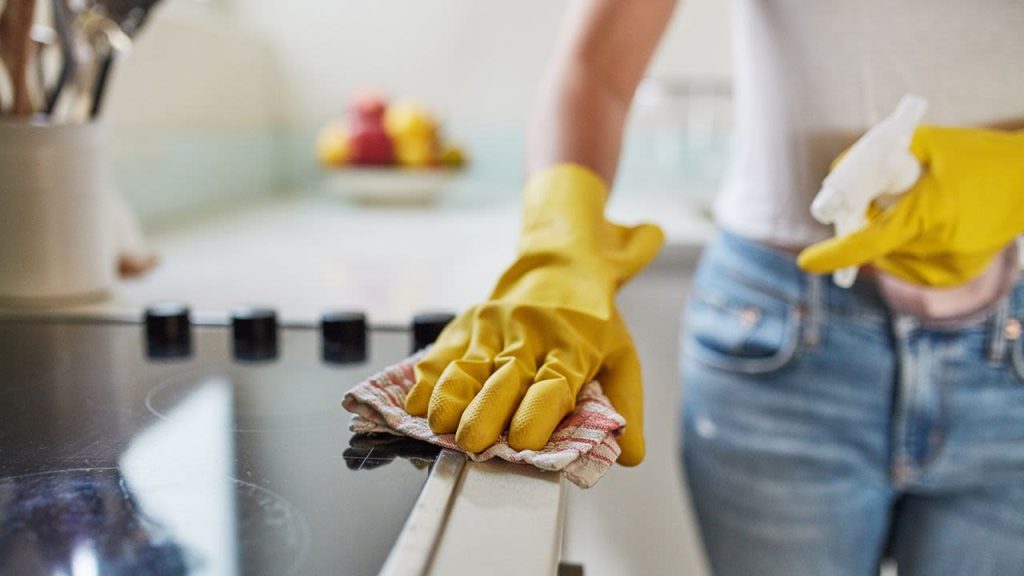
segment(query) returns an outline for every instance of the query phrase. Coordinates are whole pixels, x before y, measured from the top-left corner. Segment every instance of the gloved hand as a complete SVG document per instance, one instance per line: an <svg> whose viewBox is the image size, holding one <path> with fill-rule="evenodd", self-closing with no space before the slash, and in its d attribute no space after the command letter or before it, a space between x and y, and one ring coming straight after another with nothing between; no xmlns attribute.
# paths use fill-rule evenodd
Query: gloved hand
<svg viewBox="0 0 1024 576"><path fill-rule="evenodd" d="M807 248L798 257L799 266L810 273L825 273L849 266L869 263L881 270L906 281L926 286L947 287L962 284L980 275L997 254L1024 231L1024 131L1015 132L922 125L915 134L911 149L922 164L923 172L918 182L890 208L872 206L868 214L868 223L863 229L845 236L830 239Z"/></svg>
<svg viewBox="0 0 1024 576"><path fill-rule="evenodd" d="M541 450L560 421L574 409L577 393L585 383L597 377L613 406L628 422L620 441L620 464L637 465L644 456L641 372L633 342L614 302L617 289L653 259L664 241L660 229L652 225L625 227L608 222L603 215L607 189L598 175L578 165L560 164L537 174L528 182L525 192L524 222L517 259L501 277L489 300L466 311L448 326L416 368L416 382L406 399L405 408L411 415L426 416L434 433L455 433L458 445L469 452L480 452L492 445L506 428L511 448Z"/></svg>

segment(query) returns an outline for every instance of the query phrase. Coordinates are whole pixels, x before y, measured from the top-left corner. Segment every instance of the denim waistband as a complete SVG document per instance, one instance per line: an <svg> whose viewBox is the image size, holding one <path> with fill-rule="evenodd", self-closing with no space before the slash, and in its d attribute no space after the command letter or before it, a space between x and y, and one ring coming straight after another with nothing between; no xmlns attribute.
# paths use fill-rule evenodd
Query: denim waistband
<svg viewBox="0 0 1024 576"><path fill-rule="evenodd" d="M702 261L703 273L723 274L735 280L772 294L781 299L814 307L823 306L831 313L843 313L877 321L885 321L891 317L891 313L872 278L862 274L850 289L837 287L828 275L811 275L797 267L795 255L721 230L718 238L708 245ZM1024 320L1024 280L1019 279L1006 298L992 307L990 314L999 314Z"/></svg>

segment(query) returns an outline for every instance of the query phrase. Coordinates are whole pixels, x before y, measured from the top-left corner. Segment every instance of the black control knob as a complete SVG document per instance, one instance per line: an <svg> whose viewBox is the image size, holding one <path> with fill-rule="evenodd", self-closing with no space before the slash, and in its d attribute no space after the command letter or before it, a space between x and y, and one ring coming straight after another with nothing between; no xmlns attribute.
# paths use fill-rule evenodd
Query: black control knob
<svg viewBox="0 0 1024 576"><path fill-rule="evenodd" d="M413 320L413 344L412 348L413 352L417 351L433 343L444 329L456 316L449 313L423 313L415 316Z"/></svg>
<svg viewBox="0 0 1024 576"><path fill-rule="evenodd" d="M276 313L272 309L260 307L235 308L232 312L232 325L234 354L237 359L246 360L264 360L276 358L278 352L278 329Z"/></svg>
<svg viewBox="0 0 1024 576"><path fill-rule="evenodd" d="M349 363L365 361L367 356L367 328L366 315L360 312L344 311L332 311L324 314L321 319L322 349L324 361L335 363Z"/></svg>
<svg viewBox="0 0 1024 576"><path fill-rule="evenodd" d="M177 302L160 302L148 306L145 311L144 318L146 341L146 354L152 358L175 358L191 356L192 348L190 318L190 310L187 305Z"/></svg>

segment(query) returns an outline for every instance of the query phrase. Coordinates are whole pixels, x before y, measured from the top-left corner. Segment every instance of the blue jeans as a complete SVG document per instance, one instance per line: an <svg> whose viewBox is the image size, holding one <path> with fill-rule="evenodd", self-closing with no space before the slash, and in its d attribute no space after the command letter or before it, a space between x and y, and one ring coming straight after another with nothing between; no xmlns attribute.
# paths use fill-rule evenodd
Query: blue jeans
<svg viewBox="0 0 1024 576"><path fill-rule="evenodd" d="M719 576L877 575L882 556L895 558L900 576L1024 576L1024 353L1019 329L1024 316L1024 282L1018 282L1011 294L977 319L954 326L923 326L912 318L890 314L869 280L847 290L835 287L829 278L801 273L792 256L724 233L704 254L686 313L683 369L685 385L683 458L692 500L712 571Z"/></svg>

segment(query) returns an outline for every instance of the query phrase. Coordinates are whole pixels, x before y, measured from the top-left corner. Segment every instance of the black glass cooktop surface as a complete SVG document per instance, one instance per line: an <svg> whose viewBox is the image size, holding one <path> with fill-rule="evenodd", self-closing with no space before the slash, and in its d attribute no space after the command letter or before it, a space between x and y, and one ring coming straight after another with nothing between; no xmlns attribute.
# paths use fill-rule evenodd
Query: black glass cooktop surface
<svg viewBox="0 0 1024 576"><path fill-rule="evenodd" d="M383 563L427 477L438 450L416 442L378 437L352 437L340 400L348 388L410 352L409 331L369 331L367 359L344 355L327 362L320 328L276 328L271 351L239 347L239 326L192 326L184 347L160 350L147 342L144 324L48 320L2 319L0 323L0 574L274 574L375 574Z"/></svg>

